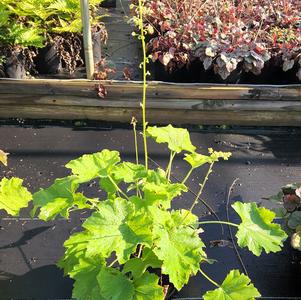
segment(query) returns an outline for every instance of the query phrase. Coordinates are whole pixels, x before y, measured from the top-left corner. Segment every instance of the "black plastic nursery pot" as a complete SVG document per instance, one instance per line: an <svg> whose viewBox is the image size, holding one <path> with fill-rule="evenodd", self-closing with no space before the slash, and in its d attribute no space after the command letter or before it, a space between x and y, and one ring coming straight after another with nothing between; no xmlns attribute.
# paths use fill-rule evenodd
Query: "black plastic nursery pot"
<svg viewBox="0 0 301 300"><path fill-rule="evenodd" d="M60 49L57 48L62 46L53 43L45 46L45 47L38 50L38 54L34 61L36 65L36 69L39 75L48 74L52 75L57 74L69 72L66 69L66 64L63 59L61 55ZM102 36L100 31L94 30L93 30L92 35L93 51L93 55L95 64L101 60ZM79 53L81 61L84 63L85 59L83 47L83 39L81 35L75 35L74 39L78 40L76 42L80 48ZM77 67L81 67L80 61L76 62ZM70 50L67 47L65 50L66 51Z"/></svg>
<svg viewBox="0 0 301 300"><path fill-rule="evenodd" d="M29 75L33 76L38 75L40 76L45 75L51 75L71 73L66 66L66 63L63 58L60 49L61 45L54 42L47 44L45 47L37 49L31 49L28 51L33 51L32 62L23 54L22 50L9 51L11 52L10 56L6 57L3 65L3 69L0 73L1 77L20 79L25 79ZM92 33L93 51L93 56L95 64L101 60L102 50L102 32L94 29ZM83 48L83 40L82 36L74 35L74 42L80 47L79 52L79 56L75 62L76 68L83 67L85 60ZM68 46L67 42L64 51L69 52L72 59L72 53ZM30 69L26 66L30 66Z"/></svg>
<svg viewBox="0 0 301 300"><path fill-rule="evenodd" d="M101 4L100 6L104 8L116 8L116 0L104 0Z"/></svg>
<svg viewBox="0 0 301 300"><path fill-rule="evenodd" d="M235 201L254 201L263 202L262 197L274 194L284 183L298 181L300 177L301 165L300 149L301 145L301 132L297 129L277 131L272 130L248 129L240 128L230 132L216 129L200 131L196 130L191 133L192 142L203 152L209 147L223 151L230 151L234 154L229 161L217 164L206 188L204 198L214 212L221 220L227 220L226 207L228 190L236 177L240 178L234 187L230 199L230 204ZM0 128L1 148L10 154L8 168L0 168L1 176L17 176L23 178L26 186L32 191L48 186L57 178L67 176L67 171L63 166L69 161L86 153L93 153L106 148L120 151L123 159L129 161L135 161L135 154L132 130L125 126L108 123L94 123L84 122L55 124L48 122L46 127L42 122L26 122L18 124L11 122L10 126L2 122ZM86 213L73 213L69 221L61 219L48 223L28 218L28 212L23 211L21 217L16 219L7 216L1 211L0 218L0 299L32 299L36 300L57 299L71 299L72 280L63 276L63 272L54 265L63 254L63 243L72 233L80 230L83 221L87 217ZM239 249L239 253L251 279L263 296L272 299L301 298L300 276L291 260L291 249L287 243L282 252L256 257L244 249ZM212 226L208 225L202 237L206 246L208 257L218 260L215 264L203 266L205 272L218 282L222 282L227 272L232 269L243 269L233 245L228 227ZM215 288L199 275L192 278L182 291L174 293L171 298L200 299L204 291ZM165 167L168 163L169 157L164 146L149 141L149 156L159 165ZM173 169L172 178L182 178L186 173L188 167L181 157L176 157L175 162L178 167ZM203 220L215 220L214 213L199 203L194 212ZM189 208L195 196L189 193L173 203L175 208ZM92 182L83 189L91 197L100 197L97 182ZM203 178L204 172L195 174L189 184L193 191L197 190L199 181ZM238 218L230 208L229 220L237 223ZM139 139L139 150L142 145Z"/></svg>
<svg viewBox="0 0 301 300"><path fill-rule="evenodd" d="M215 73L212 67L208 70L205 70L201 60L195 59L188 64L184 65L179 68L168 68L158 61L150 64L152 79L158 81L181 83L209 83L232 84L270 84L274 85L297 84L301 83L296 76L297 70L297 66L293 67L292 69L285 72L283 71L281 66L273 61L266 63L264 68L258 76L250 72L245 72L241 64L225 79L223 80L220 75Z"/></svg>
<svg viewBox="0 0 301 300"><path fill-rule="evenodd" d="M62 72L63 70L61 59L58 50L55 45L50 45L50 44L40 49L39 50L38 54L35 60L36 68L39 74L58 74Z"/></svg>
<svg viewBox="0 0 301 300"><path fill-rule="evenodd" d="M5 58L5 61L3 65L3 75L6 77L11 78L22 79L26 78L26 58L22 52L17 50L16 51L12 51L9 56Z"/></svg>
<svg viewBox="0 0 301 300"><path fill-rule="evenodd" d="M299 274L299 279L301 285L301 251L293 249L292 250L292 263L294 266L296 274Z"/></svg>

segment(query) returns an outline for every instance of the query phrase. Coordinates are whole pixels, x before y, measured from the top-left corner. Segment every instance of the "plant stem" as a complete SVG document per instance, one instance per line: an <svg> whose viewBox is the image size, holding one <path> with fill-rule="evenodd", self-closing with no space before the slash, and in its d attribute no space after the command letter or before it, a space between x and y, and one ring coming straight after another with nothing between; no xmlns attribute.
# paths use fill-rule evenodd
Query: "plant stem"
<svg viewBox="0 0 301 300"><path fill-rule="evenodd" d="M138 254L138 258L141 258L143 247L144 246L140 244L139 247Z"/></svg>
<svg viewBox="0 0 301 300"><path fill-rule="evenodd" d="M185 177L182 182L182 184L185 184L188 179L192 173L194 169L195 168L191 168Z"/></svg>
<svg viewBox="0 0 301 300"><path fill-rule="evenodd" d="M143 132L143 142L144 146L145 166L148 171L148 155L147 144L146 129L147 125L146 118L146 102L147 80L147 66L146 68L147 63L146 48L145 35L143 21L143 1L145 0L138 0L139 12L139 18L140 36L142 48L143 56L142 69L143 67L143 83L142 104L142 110Z"/></svg>
<svg viewBox="0 0 301 300"><path fill-rule="evenodd" d="M171 150L170 155L169 163L166 170L168 182L170 179L171 171L172 167L172 163L174 158L176 154L176 152L172 151Z"/></svg>
<svg viewBox="0 0 301 300"><path fill-rule="evenodd" d="M133 116L131 124L133 125L134 140L135 150L136 163L138 166L139 162L139 158L138 147L137 136L137 132L136 127L137 121Z"/></svg>
<svg viewBox="0 0 301 300"><path fill-rule="evenodd" d="M138 166L139 162L139 155L138 151L137 134L136 128L137 120L134 118L136 117L133 117L131 123L133 125L134 141L135 149L136 163ZM139 190L138 181L136 181L136 195L139 196Z"/></svg>
<svg viewBox="0 0 301 300"><path fill-rule="evenodd" d="M200 222L197 222L198 225L214 224L222 224L229 225L234 227L238 227L239 225L236 224L231 222L223 221L204 221Z"/></svg>
<svg viewBox="0 0 301 300"><path fill-rule="evenodd" d="M118 263L118 259L116 259L107 267L112 267L117 261Z"/></svg>
<svg viewBox="0 0 301 300"><path fill-rule="evenodd" d="M209 167L204 179L202 183L201 184L200 190L199 191L190 209L189 210L191 213L192 211L198 202L199 199L209 178L210 173L211 174L213 166L214 166L214 162L212 162Z"/></svg>
<svg viewBox="0 0 301 300"><path fill-rule="evenodd" d="M214 285L219 288L221 286L217 283L212 279L205 273L201 270L203 269L199 269L200 272L203 276L204 277L210 282Z"/></svg>
<svg viewBox="0 0 301 300"><path fill-rule="evenodd" d="M212 167L213 169L214 162L212 162L209 167L204 179L200 186L201 186L199 191L192 205L183 218L181 224L182 224L189 214L189 212L191 213L194 208L197 204L207 182L209 178L210 173L212 172Z"/></svg>
<svg viewBox="0 0 301 300"><path fill-rule="evenodd" d="M122 191L118 186L114 180L109 174L108 177L111 182L119 193L124 196L128 201L129 199L125 192Z"/></svg>

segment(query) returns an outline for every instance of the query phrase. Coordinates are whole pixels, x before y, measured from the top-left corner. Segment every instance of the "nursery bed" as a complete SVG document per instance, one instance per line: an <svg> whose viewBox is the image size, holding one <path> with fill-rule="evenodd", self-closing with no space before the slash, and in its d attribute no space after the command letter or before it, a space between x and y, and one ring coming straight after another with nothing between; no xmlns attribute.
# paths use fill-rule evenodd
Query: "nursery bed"
<svg viewBox="0 0 301 300"><path fill-rule="evenodd" d="M278 126L301 126L301 85L272 86L266 85L233 85L211 84L179 84L156 82L150 82L148 88L148 120L152 122L182 124L220 124ZM44 79L28 80L0 79L0 118L54 119L81 120L85 119L92 120L130 122L132 116L141 119L140 103L142 83L133 81L100 81ZM97 93L106 94L102 99Z"/></svg>
<svg viewBox="0 0 301 300"><path fill-rule="evenodd" d="M283 131L255 132L230 134L225 131L217 132L202 131L192 133L192 142L203 149L211 146L218 150L231 151L234 156L227 162L219 163L206 190L205 199L221 219L226 219L225 204L228 190L235 178L239 178L231 196L231 201L240 200L262 202L261 198L275 193L283 184L299 180L301 169L301 132L297 129L292 131ZM0 281L1 299L66 299L71 297L72 281L63 277L62 273L54 264L63 253L62 242L73 232L79 228L86 215L72 215L70 221L59 220L49 223L28 219L26 212L18 219L9 218L2 213L0 217ZM1 125L0 130L1 148L10 154L9 168L0 168L1 176L18 176L25 179L25 184L32 190L49 185L56 177L66 176L66 170L62 167L68 161L85 153L89 153L106 148L122 151L124 160L135 160L134 146L129 141L133 135L130 129L116 128L109 124L93 127L47 127L43 128L12 126ZM301 300L300 277L296 267L291 263L289 246L282 252L257 258L251 255L245 250L239 250L248 273L264 297L275 299L284 299L289 296ZM221 281L230 268L242 268L232 247L221 248L217 247L210 248L210 240L229 239L228 227L224 227L224 235L219 226L208 227L209 233L205 241L209 257L217 259L218 263L206 267L207 274L214 274L216 281ZM205 290L213 287L199 276L191 279L190 283L178 294L173 297L192 298L199 297ZM150 157L160 165L166 165L168 161L162 146L150 142ZM174 169L173 178L182 178L187 166L179 159L175 162L181 167ZM195 211L200 217L212 219L214 217L200 204ZM178 200L188 207L192 200L193 196ZM196 189L197 175L191 186ZM230 214L231 221L236 221L234 214ZM96 187L93 193L97 191L96 183L91 185Z"/></svg>

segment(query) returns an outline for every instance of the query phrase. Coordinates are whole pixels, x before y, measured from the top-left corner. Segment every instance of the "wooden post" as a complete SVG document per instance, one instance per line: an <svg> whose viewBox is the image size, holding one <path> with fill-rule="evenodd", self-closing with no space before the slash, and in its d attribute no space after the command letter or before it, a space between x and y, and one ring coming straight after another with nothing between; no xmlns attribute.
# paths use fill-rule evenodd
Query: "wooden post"
<svg viewBox="0 0 301 300"><path fill-rule="evenodd" d="M80 0L81 9L81 13L83 32L84 49L85 57L86 71L87 75L87 79L93 79L94 69L93 49L91 32L90 21L90 19L89 0Z"/></svg>

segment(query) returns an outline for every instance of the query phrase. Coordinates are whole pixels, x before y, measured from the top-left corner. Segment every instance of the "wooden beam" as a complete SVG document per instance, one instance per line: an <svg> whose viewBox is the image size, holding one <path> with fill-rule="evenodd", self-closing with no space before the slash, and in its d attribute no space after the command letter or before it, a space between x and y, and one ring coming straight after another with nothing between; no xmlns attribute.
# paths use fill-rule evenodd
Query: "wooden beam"
<svg viewBox="0 0 301 300"><path fill-rule="evenodd" d="M301 96L301 85L274 86L270 85L233 85L211 84L180 84L156 82L150 82L148 88L148 98L173 99L194 99L231 100L242 99L251 100L255 99L260 100L300 100ZM141 83L129 81L102 81L76 80L42 79L26 80L0 79L0 94L5 94L9 93L16 94L63 95L74 96L93 97L97 96L96 89L100 83L106 87L108 91L107 99L128 98L141 98Z"/></svg>
<svg viewBox="0 0 301 300"><path fill-rule="evenodd" d="M171 84L155 82L150 82L148 91L147 116L149 122L184 124L222 124L280 126L301 126L301 85L281 86L238 86L199 84ZM106 81L102 82L82 80L18 80L0 79L0 118L51 119L81 120L85 119L92 120L130 122L132 116L141 119L140 107L141 89L141 83L137 82L113 81ZM108 94L103 100L97 96L97 89L101 83L108 90Z"/></svg>

